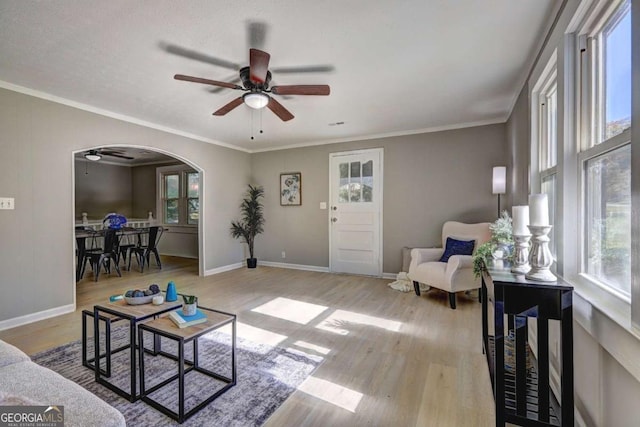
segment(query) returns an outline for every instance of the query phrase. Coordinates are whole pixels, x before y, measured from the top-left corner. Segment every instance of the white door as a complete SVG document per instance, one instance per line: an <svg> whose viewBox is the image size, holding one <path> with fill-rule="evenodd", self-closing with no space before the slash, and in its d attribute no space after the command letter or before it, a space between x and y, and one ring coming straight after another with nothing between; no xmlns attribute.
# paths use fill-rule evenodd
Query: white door
<svg viewBox="0 0 640 427"><path fill-rule="evenodd" d="M330 229L330 271L336 272L377 276L382 276L382 220L383 148L372 149L330 154L330 209L329 213Z"/></svg>

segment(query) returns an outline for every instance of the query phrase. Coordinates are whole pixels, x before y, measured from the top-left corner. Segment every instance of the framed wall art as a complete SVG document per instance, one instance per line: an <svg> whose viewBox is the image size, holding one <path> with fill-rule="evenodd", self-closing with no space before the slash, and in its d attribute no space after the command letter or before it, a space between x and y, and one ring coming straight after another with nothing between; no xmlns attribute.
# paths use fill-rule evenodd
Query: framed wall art
<svg viewBox="0 0 640 427"><path fill-rule="evenodd" d="M301 206L301 173L299 172L280 173L280 202L281 206Z"/></svg>

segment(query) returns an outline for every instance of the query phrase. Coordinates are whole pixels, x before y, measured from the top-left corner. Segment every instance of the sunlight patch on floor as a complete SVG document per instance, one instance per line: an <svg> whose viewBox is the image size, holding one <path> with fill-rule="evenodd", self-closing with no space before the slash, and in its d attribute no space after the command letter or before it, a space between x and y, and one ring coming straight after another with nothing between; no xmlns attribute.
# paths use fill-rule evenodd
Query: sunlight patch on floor
<svg viewBox="0 0 640 427"><path fill-rule="evenodd" d="M327 355L331 351L330 349L303 341L297 341L293 343L294 346L314 351L315 352L323 355Z"/></svg>
<svg viewBox="0 0 640 427"><path fill-rule="evenodd" d="M289 337L243 323L237 321L237 336L255 343L266 344L272 346L276 346Z"/></svg>
<svg viewBox="0 0 640 427"><path fill-rule="evenodd" d="M262 305L251 310L251 311L275 317L297 323L305 325L326 310L329 307L304 302L286 298L278 297Z"/></svg>
<svg viewBox="0 0 640 427"><path fill-rule="evenodd" d="M363 394L345 387L339 385L332 382L310 376L297 388L302 391L312 396L354 413L362 398Z"/></svg>
<svg viewBox="0 0 640 427"><path fill-rule="evenodd" d="M349 332L349 327L355 325L362 325L378 327L394 332L399 331L402 324L401 322L395 321L373 316L342 310L337 310L315 327L317 328L342 335L347 335Z"/></svg>

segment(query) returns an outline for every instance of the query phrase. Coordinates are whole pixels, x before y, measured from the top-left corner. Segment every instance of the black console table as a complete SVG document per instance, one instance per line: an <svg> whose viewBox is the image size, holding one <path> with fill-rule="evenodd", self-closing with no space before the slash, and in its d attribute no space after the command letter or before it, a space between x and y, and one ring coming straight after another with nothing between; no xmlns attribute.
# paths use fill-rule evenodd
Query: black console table
<svg viewBox="0 0 640 427"><path fill-rule="evenodd" d="M509 265L490 265L483 274L481 291L482 311L483 348L487 360L493 388L496 410L496 426L504 426L506 422L525 426L574 425L573 373L572 287L561 279L552 283L526 280L524 275L511 274ZM549 387L549 323L551 319L561 321L561 377L560 404ZM537 321L537 360L532 356L528 341L528 322L531 318ZM494 309L494 336L490 335L488 318L490 306ZM507 320L508 332L505 338L505 316ZM505 358L505 343L508 351Z"/></svg>

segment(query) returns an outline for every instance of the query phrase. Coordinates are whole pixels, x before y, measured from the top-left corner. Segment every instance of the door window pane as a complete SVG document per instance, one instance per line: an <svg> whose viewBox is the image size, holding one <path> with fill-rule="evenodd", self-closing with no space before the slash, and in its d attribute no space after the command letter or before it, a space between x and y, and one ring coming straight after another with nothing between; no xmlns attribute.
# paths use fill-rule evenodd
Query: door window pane
<svg viewBox="0 0 640 427"><path fill-rule="evenodd" d="M631 21L630 4L628 0L604 31L602 37L603 42L604 64L605 123L604 130L604 141L622 132L631 126Z"/></svg>
<svg viewBox="0 0 640 427"><path fill-rule="evenodd" d="M349 203L349 163L340 163L339 166L339 194L338 192L339 203Z"/></svg>
<svg viewBox="0 0 640 427"><path fill-rule="evenodd" d="M631 182L631 150L629 144L622 147L587 161L585 170L586 192L586 224L587 230L586 261L586 272L603 283L619 290L626 294L630 294L630 220L631 198L630 186Z"/></svg>
<svg viewBox="0 0 640 427"><path fill-rule="evenodd" d="M361 176L360 170L361 166L361 163L359 162L353 162L350 164L351 176L352 178Z"/></svg>

